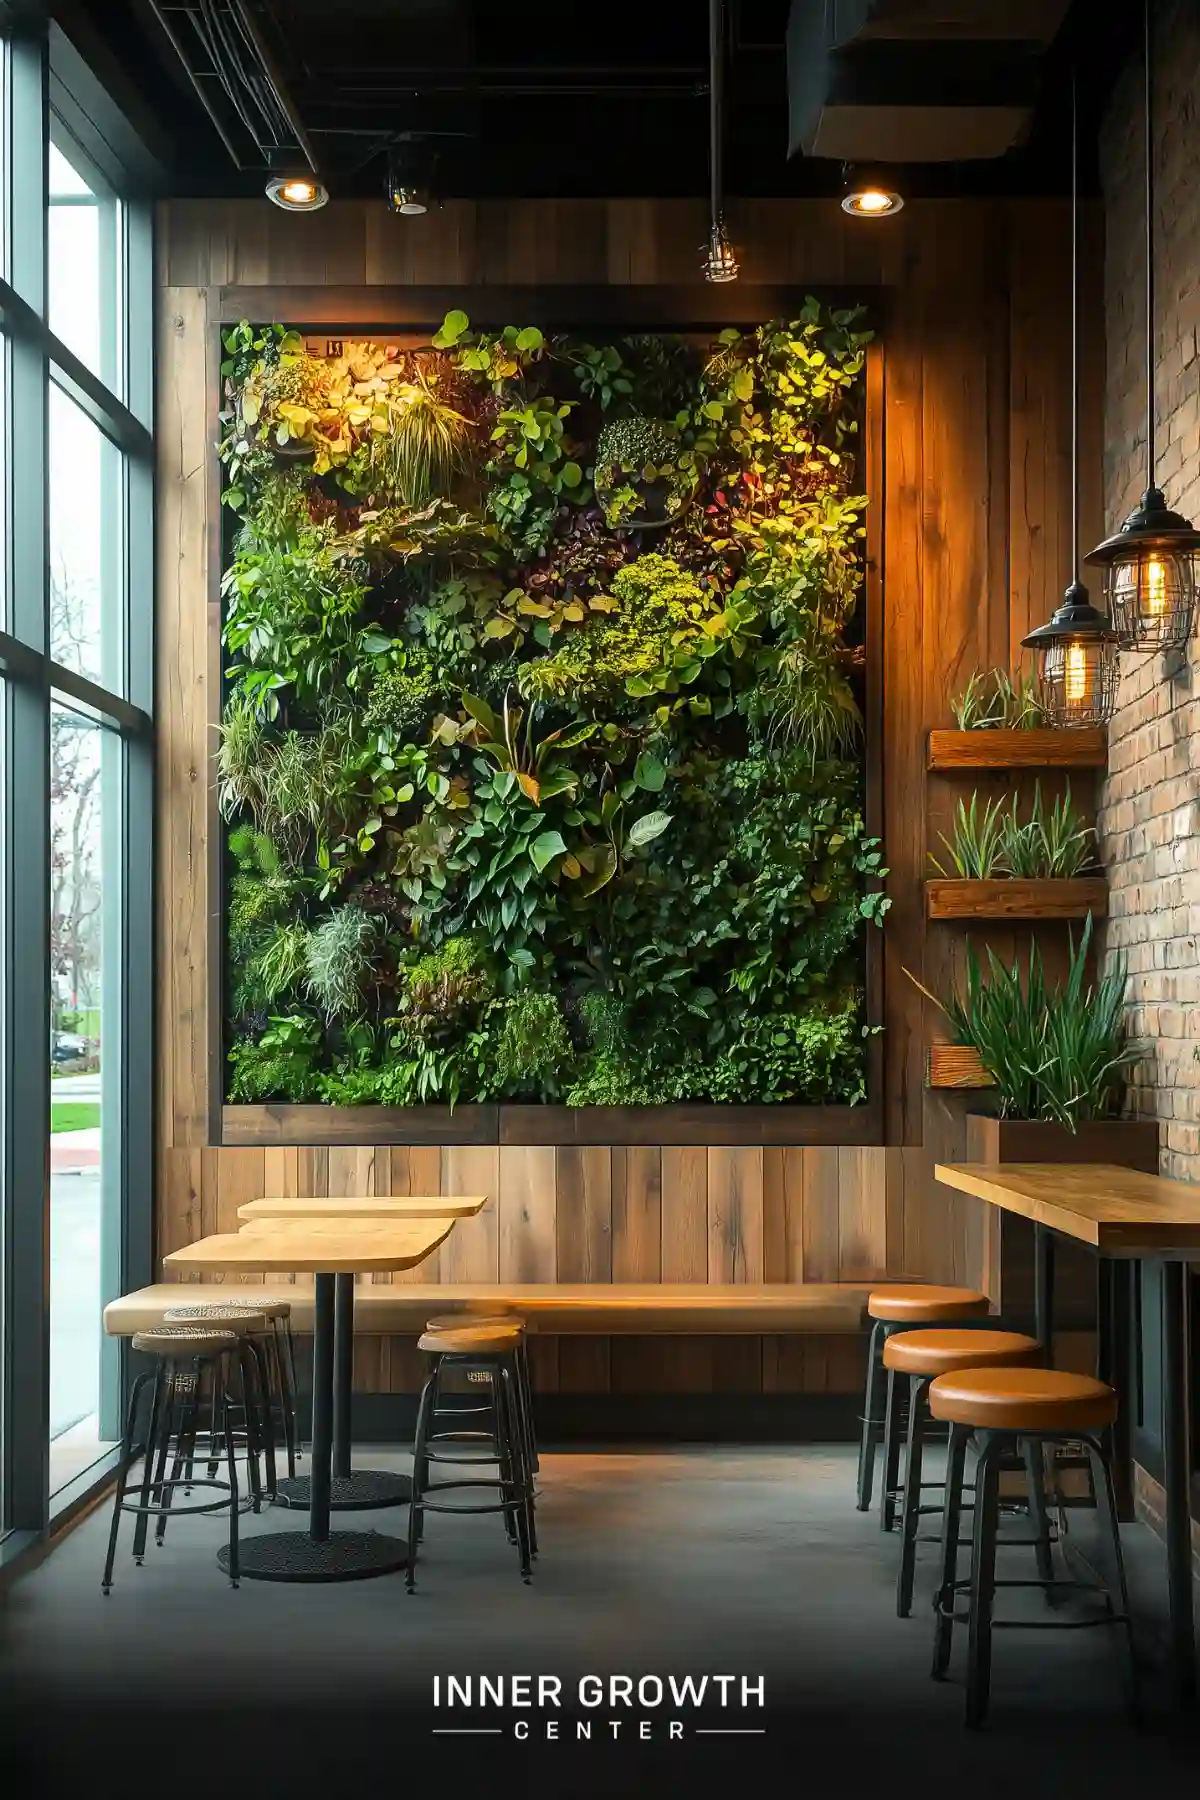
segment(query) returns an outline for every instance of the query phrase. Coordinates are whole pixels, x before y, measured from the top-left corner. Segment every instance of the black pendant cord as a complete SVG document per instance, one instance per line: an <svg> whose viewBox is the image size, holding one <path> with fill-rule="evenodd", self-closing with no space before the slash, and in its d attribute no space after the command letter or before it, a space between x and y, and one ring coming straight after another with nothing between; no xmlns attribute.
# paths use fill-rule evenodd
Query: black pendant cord
<svg viewBox="0 0 1200 1800"><path fill-rule="evenodd" d="M1077 71L1072 73L1072 192L1071 239L1072 379L1071 416L1071 515L1072 586L1080 584L1079 515L1080 358L1079 289L1079 151L1078 92Z"/></svg>
<svg viewBox="0 0 1200 1800"><path fill-rule="evenodd" d="M1148 491L1155 487L1155 391L1154 326L1155 310L1153 186L1153 75L1152 0L1144 0L1144 115L1145 149L1144 195L1145 211L1146 396L1147 473L1146 484Z"/></svg>
<svg viewBox="0 0 1200 1800"><path fill-rule="evenodd" d="M709 0L710 112L710 207L711 223L714 228L721 223L723 209L723 153L722 136L723 106L723 0Z"/></svg>

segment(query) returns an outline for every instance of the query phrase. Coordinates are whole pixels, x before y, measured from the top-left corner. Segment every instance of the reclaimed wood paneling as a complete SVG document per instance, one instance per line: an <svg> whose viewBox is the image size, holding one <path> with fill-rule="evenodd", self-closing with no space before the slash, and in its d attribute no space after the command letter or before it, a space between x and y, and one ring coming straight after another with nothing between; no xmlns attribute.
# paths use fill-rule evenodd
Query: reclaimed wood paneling
<svg viewBox="0 0 1200 1800"><path fill-rule="evenodd" d="M944 828L965 777L925 771L929 733L950 726L949 696L977 664L1008 660L1028 626L1050 615L1068 579L1068 212L1061 201L928 201L873 231L829 202L736 200L729 210L744 272L733 298L697 279L704 207L697 201L454 201L405 232L380 203L335 202L314 217L292 218L258 201L175 201L161 209L159 239L159 743L159 1252L229 1225L240 1201L266 1193L487 1191L493 1198L413 1279L497 1280L503 1271L559 1280L833 1280L895 1274L978 1281L985 1251L977 1206L934 1185L931 1164L964 1156L966 1096L923 1087L931 1010L901 969L940 992L961 973L963 931L923 917L928 846ZM315 324L343 305L342 323L404 324L470 290L521 287L540 317L618 307L697 326L736 302L753 310L772 294L809 287L868 297L880 336L872 373L878 443L869 552L880 595L882 817L893 904L883 941L885 1148L848 1112L836 1143L789 1142L768 1110L759 1132L728 1109L695 1109L647 1145L644 1121L566 1115L532 1144L516 1108L429 1110L399 1124L356 1108L316 1147L291 1108L221 1109L210 1055L218 976L207 955L216 876L210 763L215 715L216 322L235 309ZM649 1340L546 1340L536 1346L535 1378L569 1392L672 1387L851 1391L861 1379L861 1347L847 1339ZM1098 221L1085 209L1082 534L1100 536L1101 319L1085 259L1099 255ZM361 1348L359 1379L372 1386L412 1386L419 1363L404 1339ZM988 922L979 934L1010 956L1017 941L1009 925Z"/></svg>

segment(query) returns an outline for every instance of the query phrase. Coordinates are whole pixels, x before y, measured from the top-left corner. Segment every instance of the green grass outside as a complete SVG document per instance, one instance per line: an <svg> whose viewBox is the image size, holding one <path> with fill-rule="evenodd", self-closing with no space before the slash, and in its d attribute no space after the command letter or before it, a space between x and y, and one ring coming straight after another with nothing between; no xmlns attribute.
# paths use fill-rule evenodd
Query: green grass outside
<svg viewBox="0 0 1200 1800"><path fill-rule="evenodd" d="M57 1102L52 1105L52 1133L98 1128L101 1121L101 1107L99 1102L82 1102Z"/></svg>

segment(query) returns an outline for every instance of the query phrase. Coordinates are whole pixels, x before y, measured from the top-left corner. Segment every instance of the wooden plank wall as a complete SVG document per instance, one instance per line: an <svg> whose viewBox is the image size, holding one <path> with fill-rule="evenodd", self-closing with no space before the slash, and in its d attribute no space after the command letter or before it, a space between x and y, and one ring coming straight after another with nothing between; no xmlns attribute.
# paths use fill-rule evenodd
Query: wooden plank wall
<svg viewBox="0 0 1200 1800"><path fill-rule="evenodd" d="M847 219L835 202L741 201L732 215L745 281L882 290L884 471L874 504L883 509L883 809L893 905L885 936L887 1149L722 1147L214 1149L207 1139L216 1071L209 1062L216 973L207 963L216 851L209 834L212 694L219 670L213 595L218 481L213 320L222 288L317 284L694 284L704 211L693 201L452 202L420 221L399 221L374 202L335 202L315 216L291 217L261 202L170 202L159 217L159 1031L160 1251L232 1223L238 1201L260 1193L488 1188L496 1200L480 1218L458 1227L440 1255L441 1279L833 1280L905 1271L937 1280L980 1280L984 1264L980 1209L932 1184L931 1163L963 1153L966 1096L923 1090L923 1048L942 1022L902 973L944 990L962 966L963 929L924 922L922 886L927 856L964 785L924 771L927 729L951 723L948 700L975 666L1012 661L1023 632L1049 615L1069 578L1069 237L1066 205L1052 200L918 202L885 223ZM632 1339L561 1350L539 1376L579 1387L852 1385L852 1371L814 1341L658 1343ZM1101 536L1102 323L1094 306L1085 319L1082 536ZM1083 295L1099 295L1099 218L1088 218ZM399 1377L385 1345L359 1378L385 1389Z"/></svg>

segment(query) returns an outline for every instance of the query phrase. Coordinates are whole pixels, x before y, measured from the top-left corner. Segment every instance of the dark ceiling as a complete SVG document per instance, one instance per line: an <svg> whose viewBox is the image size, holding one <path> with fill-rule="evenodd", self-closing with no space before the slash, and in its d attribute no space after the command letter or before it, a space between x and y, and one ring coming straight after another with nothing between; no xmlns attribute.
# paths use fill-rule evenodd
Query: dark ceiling
<svg viewBox="0 0 1200 1800"><path fill-rule="evenodd" d="M438 156L436 191L444 197L701 195L707 187L707 7L703 0L603 0L603 4L449 0L251 0L250 11L290 94L334 196L380 193L384 170L381 147L389 134L424 133ZM265 174L251 140L232 117L232 143L247 166L239 170L207 114L150 0L65 0L51 10L88 60L105 62L164 167L165 192L211 196L261 193ZM1069 183L1070 70L1079 67L1085 185L1095 182L1090 147L1116 70L1136 49L1136 9L1076 0L1057 39L1040 63L1039 98L1025 144L992 161L914 167L904 173L909 194L1063 192ZM789 0L728 0L727 191L775 197L836 192L840 166L825 160L787 156L788 122L784 42ZM159 2L159 9L189 43L197 4Z"/></svg>

